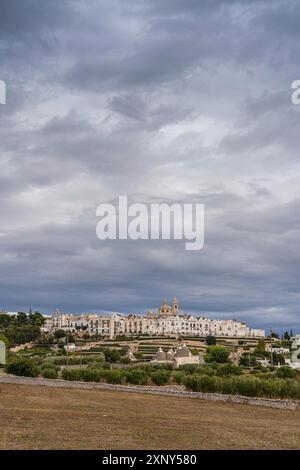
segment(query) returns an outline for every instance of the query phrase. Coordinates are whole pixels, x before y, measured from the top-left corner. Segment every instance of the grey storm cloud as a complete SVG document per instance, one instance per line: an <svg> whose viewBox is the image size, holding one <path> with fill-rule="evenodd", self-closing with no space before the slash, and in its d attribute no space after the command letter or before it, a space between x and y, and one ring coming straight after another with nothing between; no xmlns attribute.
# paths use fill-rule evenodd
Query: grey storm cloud
<svg viewBox="0 0 300 470"><path fill-rule="evenodd" d="M64 16L65 14L69 15L72 2L69 0L62 2L55 0L44 4L36 0L25 0L21 1L17 0L2 0L1 5L1 13L0 20L1 36L4 37L11 34L16 39L16 35L20 37L25 34L30 34L43 33L50 30L55 25L65 25ZM75 4L76 0L72 3Z"/></svg>
<svg viewBox="0 0 300 470"><path fill-rule="evenodd" d="M58 306L64 311L114 311L143 313L149 308L156 308L162 298L176 295L181 301L183 310L224 318L238 317L254 326L299 329L299 287L300 261L297 248L300 234L300 210L298 141L300 118L300 108L291 104L291 82L300 78L299 2L293 0L253 1L231 0L160 0L134 1L108 0L74 1L2 0L0 7L0 39L1 79L7 83L7 105L0 105L0 216L0 309L27 310L30 306L49 313ZM99 241L96 236L96 207L103 202L114 201L123 193L136 202L199 202L205 204L205 247L199 252L184 251L184 241Z"/></svg>

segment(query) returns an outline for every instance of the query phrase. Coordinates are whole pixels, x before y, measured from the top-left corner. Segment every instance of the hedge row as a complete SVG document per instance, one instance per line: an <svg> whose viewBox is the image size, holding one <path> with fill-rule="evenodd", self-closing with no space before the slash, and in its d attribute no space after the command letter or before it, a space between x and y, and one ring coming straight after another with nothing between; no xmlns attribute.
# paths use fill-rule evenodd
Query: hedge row
<svg viewBox="0 0 300 470"><path fill-rule="evenodd" d="M297 380L275 378L269 379L246 376L228 377L224 378L199 374L191 374L181 378L181 382L190 390L200 392L216 392L226 394L237 394L252 397L286 398L296 399L300 399L300 382L296 381Z"/></svg>
<svg viewBox="0 0 300 470"><path fill-rule="evenodd" d="M126 369L107 369L108 365L104 363L103 365L91 365L87 368L65 369L61 372L65 380L96 382L104 382L115 384L127 383L141 385L153 383L159 385L167 384L171 377L176 383L185 385L188 390L203 392L217 392L227 394L238 394L247 396L300 399L300 382L289 377L293 376L295 372L286 367L279 368L276 374L284 378L265 376L261 378L249 375L245 376L239 375L240 369L227 365L215 367L211 365L194 368L186 367L181 370L173 371L149 364L143 366ZM39 368L32 359L23 357L12 357L6 367L6 372L17 375L35 377L40 374L44 377L53 379L57 378L59 367L51 361L44 362Z"/></svg>
<svg viewBox="0 0 300 470"><path fill-rule="evenodd" d="M124 370L119 369L117 370L97 369L90 368L86 369L65 369L62 371L62 375L65 380L76 381L97 382L101 382L106 381L107 383L118 384L128 383L140 385L144 385L149 381L149 377L145 371L140 369Z"/></svg>
<svg viewBox="0 0 300 470"><path fill-rule="evenodd" d="M183 371L188 374L192 374L196 373L199 374L203 374L211 376L235 376L243 374L243 368L239 366L235 366L234 364L230 363L221 364L215 363L211 363L209 364L200 365L194 364L187 364L180 367L179 368L180 371Z"/></svg>
<svg viewBox="0 0 300 470"><path fill-rule="evenodd" d="M21 359L27 360L28 359L32 360L37 366L42 366L44 362L50 363L54 366L61 366L69 364L70 365L78 365L82 364L86 365L94 363L103 363L104 359L103 355L87 355L77 356L69 355L69 357L65 356L67 355L61 356L50 356L42 357L41 355L25 354L23 352L15 356L16 360Z"/></svg>
<svg viewBox="0 0 300 470"><path fill-rule="evenodd" d="M118 384L123 384L127 383L139 385L145 385L152 382L157 385L162 385L167 384L171 376L171 371L165 370L158 370L147 373L146 370L134 368L125 370L119 369L112 370L88 368L89 369L63 369L62 374L63 378L67 380L76 381L101 382L106 381L107 383Z"/></svg>
<svg viewBox="0 0 300 470"><path fill-rule="evenodd" d="M90 356L69 356L68 358L65 356L58 356L53 358L53 361L55 365L67 365L67 363L70 365L78 365L83 364L85 365L93 363L93 362L102 363L104 362L104 358L101 356L96 355L92 355Z"/></svg>

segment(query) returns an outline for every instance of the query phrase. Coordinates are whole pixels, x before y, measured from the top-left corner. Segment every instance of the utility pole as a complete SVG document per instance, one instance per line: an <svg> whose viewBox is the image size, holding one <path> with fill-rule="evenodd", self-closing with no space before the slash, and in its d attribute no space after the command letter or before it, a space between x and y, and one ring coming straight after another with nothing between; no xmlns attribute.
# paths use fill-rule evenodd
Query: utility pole
<svg viewBox="0 0 300 470"><path fill-rule="evenodd" d="M68 334L67 332L66 341L66 345L67 361L67 368L68 370L69 362L69 358L68 343Z"/></svg>
<svg viewBox="0 0 300 470"><path fill-rule="evenodd" d="M273 354L272 339L272 328L270 328L270 352L271 366L273 366Z"/></svg>
<svg viewBox="0 0 300 470"><path fill-rule="evenodd" d="M234 342L232 345L232 360L235 365L236 365L235 355Z"/></svg>

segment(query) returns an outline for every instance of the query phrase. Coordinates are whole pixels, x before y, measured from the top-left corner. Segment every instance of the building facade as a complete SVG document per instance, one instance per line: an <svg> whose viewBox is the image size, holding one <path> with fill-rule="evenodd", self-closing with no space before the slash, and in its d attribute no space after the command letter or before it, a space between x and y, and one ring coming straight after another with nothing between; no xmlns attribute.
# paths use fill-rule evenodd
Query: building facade
<svg viewBox="0 0 300 470"><path fill-rule="evenodd" d="M181 314L179 311L179 305L178 301L175 297L171 306L165 300L156 313L148 311L146 315L131 314L127 315L117 313L113 313L109 315L89 314L80 315L68 314L63 314L57 309L52 316L46 320L44 327L44 331L54 332L58 330L63 330L72 333L82 334L87 333L92 336L97 335L105 336L111 338L118 336L146 335L153 336L172 336L176 337L187 336L222 336L242 338L261 337L265 336L264 330L251 328L243 322L234 319L230 320L209 319L207 316L195 316L187 313Z"/></svg>
<svg viewBox="0 0 300 470"><path fill-rule="evenodd" d="M203 353L197 355L193 355L188 347L184 344L176 348L175 350L171 349L166 352L160 347L152 359L150 363L159 364L169 364L175 366L176 368L187 364L194 364L198 365L204 363Z"/></svg>

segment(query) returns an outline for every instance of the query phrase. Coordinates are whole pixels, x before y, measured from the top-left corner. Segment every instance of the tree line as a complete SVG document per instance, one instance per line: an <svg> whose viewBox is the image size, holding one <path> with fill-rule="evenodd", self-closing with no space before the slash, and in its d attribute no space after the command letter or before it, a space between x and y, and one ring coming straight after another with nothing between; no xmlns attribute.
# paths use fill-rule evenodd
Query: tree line
<svg viewBox="0 0 300 470"><path fill-rule="evenodd" d="M41 331L41 327L45 320L40 312L36 311L37 312L27 314L24 312L19 312L15 315L9 315L4 313L0 313L0 333L4 341L11 347L33 341L39 338Z"/></svg>

